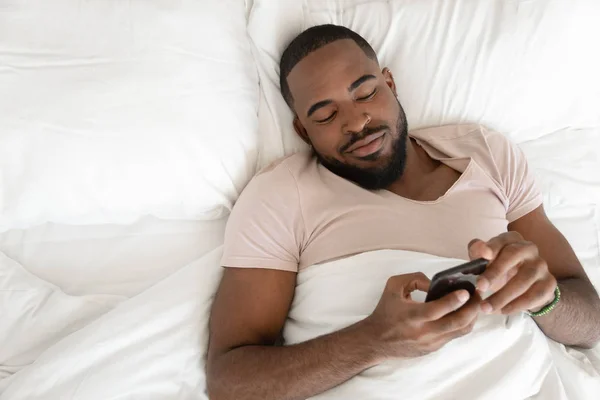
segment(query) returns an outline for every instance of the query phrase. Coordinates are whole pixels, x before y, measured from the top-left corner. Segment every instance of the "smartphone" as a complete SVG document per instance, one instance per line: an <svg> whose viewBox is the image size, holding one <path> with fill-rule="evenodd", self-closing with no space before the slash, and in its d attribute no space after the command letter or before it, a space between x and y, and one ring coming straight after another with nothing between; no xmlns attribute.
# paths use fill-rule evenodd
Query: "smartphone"
<svg viewBox="0 0 600 400"><path fill-rule="evenodd" d="M475 293L477 276L484 272L488 264L488 260L480 258L437 273L432 279L428 293L425 301L427 302L436 300L451 292L462 289L466 290L472 295Z"/></svg>

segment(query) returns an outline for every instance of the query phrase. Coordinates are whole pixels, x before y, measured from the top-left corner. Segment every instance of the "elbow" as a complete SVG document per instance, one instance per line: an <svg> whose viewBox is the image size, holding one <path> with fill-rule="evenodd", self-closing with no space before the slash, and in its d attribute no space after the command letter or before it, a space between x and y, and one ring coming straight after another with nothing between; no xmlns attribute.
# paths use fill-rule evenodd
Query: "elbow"
<svg viewBox="0 0 600 400"><path fill-rule="evenodd" d="M226 393L225 393L221 390L213 385L212 385L207 382L207 395L209 399L214 400L229 400L230 398L229 399Z"/></svg>
<svg viewBox="0 0 600 400"><path fill-rule="evenodd" d="M235 400L235 395L232 391L232 386L227 384L225 375L222 371L227 370L218 364L220 364L218 357L210 357L207 363L206 370L206 394L210 400Z"/></svg>
<svg viewBox="0 0 600 400"><path fill-rule="evenodd" d="M209 399L214 400L232 400L233 396L224 389L225 385L221 384L216 378L209 375L207 375L207 394Z"/></svg>
<svg viewBox="0 0 600 400"><path fill-rule="evenodd" d="M209 399L214 400L229 400L228 393L223 389L223 385L220 383L218 378L209 366L206 371L206 393Z"/></svg>

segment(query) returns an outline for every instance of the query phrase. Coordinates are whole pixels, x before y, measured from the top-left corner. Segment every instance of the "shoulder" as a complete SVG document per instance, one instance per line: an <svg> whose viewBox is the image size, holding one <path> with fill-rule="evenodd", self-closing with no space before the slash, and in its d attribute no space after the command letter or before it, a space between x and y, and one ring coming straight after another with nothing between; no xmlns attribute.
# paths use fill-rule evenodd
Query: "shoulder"
<svg viewBox="0 0 600 400"><path fill-rule="evenodd" d="M454 124L450 125L446 125L422 128L410 131L411 136L426 142L444 140L464 140L464 139L472 136L485 135L487 130L484 126L476 124Z"/></svg>
<svg viewBox="0 0 600 400"><path fill-rule="evenodd" d="M245 202L260 199L270 198L272 202L288 200L292 198L297 198L298 194L297 182L298 176L306 166L309 161L309 156L305 153L297 153L279 159L260 170L251 180L243 191L237 202Z"/></svg>
<svg viewBox="0 0 600 400"><path fill-rule="evenodd" d="M478 148L491 149L498 146L503 147L512 145L509 139L503 134L490 130L483 125L475 124L460 124L458 125L446 125L442 126L425 128L411 131L410 135L417 139L428 143L443 150L454 147L461 148Z"/></svg>
<svg viewBox="0 0 600 400"><path fill-rule="evenodd" d="M296 175L302 171L311 161L311 155L307 152L299 152L279 158L258 171L255 176L255 179L259 177L264 177L261 179L272 179L281 175L292 176Z"/></svg>
<svg viewBox="0 0 600 400"><path fill-rule="evenodd" d="M520 156L520 150L504 134L496 132L478 124L465 124L461 125L451 125L421 129L410 132L411 136L424 143L441 157L456 158L472 158L485 170L495 178L499 178L503 168L500 166L515 156Z"/></svg>

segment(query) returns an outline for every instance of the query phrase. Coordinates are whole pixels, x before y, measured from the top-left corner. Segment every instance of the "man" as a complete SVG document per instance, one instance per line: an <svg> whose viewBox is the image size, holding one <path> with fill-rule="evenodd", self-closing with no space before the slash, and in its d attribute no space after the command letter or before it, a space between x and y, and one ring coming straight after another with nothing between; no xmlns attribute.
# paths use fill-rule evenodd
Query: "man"
<svg viewBox="0 0 600 400"><path fill-rule="evenodd" d="M281 58L281 92L295 114L294 129L313 150L286 158L263 170L247 187L232 213L227 230L223 263L225 271L213 308L207 372L209 393L213 399L303 399L323 392L390 358L420 356L437 350L453 339L470 333L479 313L506 313L533 312L535 322L547 336L568 345L592 347L600 340L600 300L569 244L546 217L541 198L521 152L500 134L489 133L479 126L453 126L408 133L407 123L390 69L381 69L374 51L360 35L340 26L326 25L309 28L292 41ZM305 267L377 249L409 250L455 258L487 258L491 262L477 284L479 293L490 290L493 294L484 300L461 289L431 303L411 301L406 295L414 290L428 291L429 280L420 272L390 277L376 309L368 318L337 332L290 346L278 344L295 290L296 274Z"/></svg>

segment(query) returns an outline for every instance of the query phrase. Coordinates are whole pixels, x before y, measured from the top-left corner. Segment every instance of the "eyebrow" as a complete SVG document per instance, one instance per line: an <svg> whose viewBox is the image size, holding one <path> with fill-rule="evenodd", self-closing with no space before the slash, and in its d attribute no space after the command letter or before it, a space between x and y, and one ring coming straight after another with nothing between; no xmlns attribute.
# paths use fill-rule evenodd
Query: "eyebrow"
<svg viewBox="0 0 600 400"><path fill-rule="evenodd" d="M324 101L320 101L312 105L309 109L307 113L307 117L310 117L313 113L319 109L328 105L332 103L332 100L322 100Z"/></svg>
<svg viewBox="0 0 600 400"><path fill-rule="evenodd" d="M352 92L365 82L372 79L377 79L373 74L367 74L362 76L355 81L348 87L348 92ZM308 109L307 113L307 117L309 117L315 112L319 109L328 105L332 103L332 100L324 100L318 102L314 104Z"/></svg>
<svg viewBox="0 0 600 400"><path fill-rule="evenodd" d="M348 91L350 92L356 89L365 82L372 79L376 79L375 75L367 74L362 76L355 81L348 87Z"/></svg>

